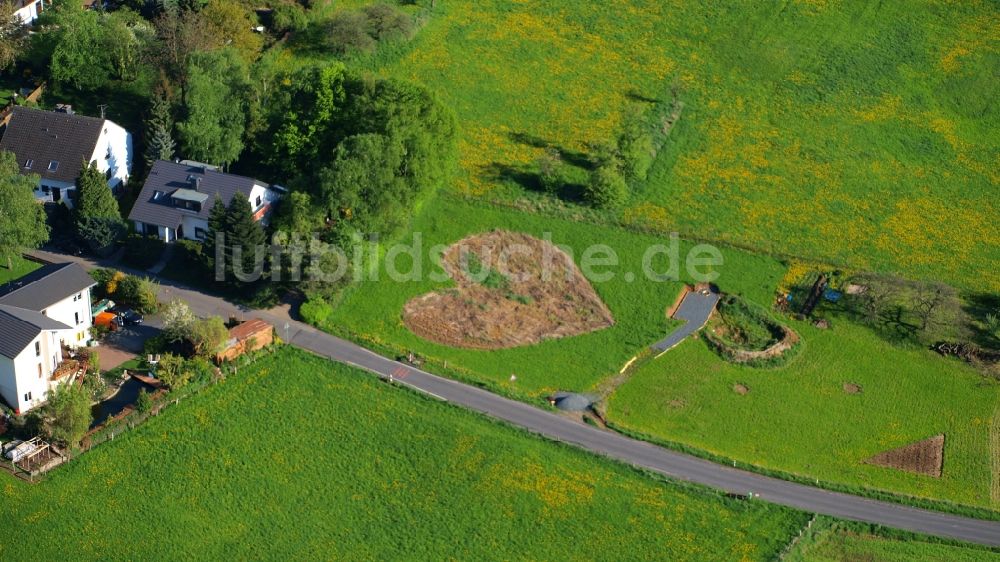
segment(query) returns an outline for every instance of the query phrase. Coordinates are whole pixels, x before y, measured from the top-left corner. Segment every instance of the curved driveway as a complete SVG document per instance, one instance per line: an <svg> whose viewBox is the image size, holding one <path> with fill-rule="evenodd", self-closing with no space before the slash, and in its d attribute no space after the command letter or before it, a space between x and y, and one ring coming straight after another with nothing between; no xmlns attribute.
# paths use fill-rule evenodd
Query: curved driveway
<svg viewBox="0 0 1000 562"><path fill-rule="evenodd" d="M209 315L257 317L273 323L286 342L337 361L362 368L434 396L485 414L547 437L576 445L587 450L672 477L740 494L755 493L763 500L812 512L987 545L1000 546L1000 522L980 520L899 505L821 489L735 469L576 422L566 417L496 395L478 388L431 374L383 357L357 345L330 335L271 311L243 310L219 298L183 288L163 280L161 287L161 300L179 298L188 302L194 312L203 316ZM37 256L50 261L66 261L73 258L36 252ZM85 267L95 267L92 263L77 258Z"/></svg>
<svg viewBox="0 0 1000 562"><path fill-rule="evenodd" d="M681 303L672 317L686 322L662 339L651 346L652 350L657 353L658 357L679 343L685 338L701 329L707 322L720 298L719 293L711 292L690 291L686 293Z"/></svg>

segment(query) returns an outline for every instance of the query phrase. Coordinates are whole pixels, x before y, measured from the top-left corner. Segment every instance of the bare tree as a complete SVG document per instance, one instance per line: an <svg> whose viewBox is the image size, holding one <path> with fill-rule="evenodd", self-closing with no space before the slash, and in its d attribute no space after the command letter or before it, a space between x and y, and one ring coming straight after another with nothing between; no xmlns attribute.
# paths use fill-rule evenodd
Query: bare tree
<svg viewBox="0 0 1000 562"><path fill-rule="evenodd" d="M927 283L918 285L912 295L911 300L913 312L920 321L920 330L925 331L931 326L939 322L939 315L957 301L957 295L954 289L941 283Z"/></svg>
<svg viewBox="0 0 1000 562"><path fill-rule="evenodd" d="M877 325L885 312L894 301L898 299L901 289L901 281L892 277L864 276L855 279L856 284L864 286L865 290L857 296L858 305L857 310L867 324L873 326Z"/></svg>

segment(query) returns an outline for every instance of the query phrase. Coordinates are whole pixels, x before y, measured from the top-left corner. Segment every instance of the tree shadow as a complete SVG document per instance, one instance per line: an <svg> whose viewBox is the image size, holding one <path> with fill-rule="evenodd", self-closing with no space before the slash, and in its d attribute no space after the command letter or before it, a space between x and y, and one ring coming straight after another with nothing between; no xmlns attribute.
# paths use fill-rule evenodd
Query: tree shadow
<svg viewBox="0 0 1000 562"><path fill-rule="evenodd" d="M489 180L514 183L527 190L540 193L545 193L539 174L532 170L500 162L493 162L483 168L483 175ZM584 185L573 182L568 182L563 184L555 195L562 200L570 202L583 202Z"/></svg>
<svg viewBox="0 0 1000 562"><path fill-rule="evenodd" d="M628 99L632 101L644 103L653 104L661 103L663 100L659 98L650 97L642 93L635 89L631 89L625 94Z"/></svg>
<svg viewBox="0 0 1000 562"><path fill-rule="evenodd" d="M978 293L968 296L964 299L963 310L973 321L968 323L972 341L978 346L989 349L1000 350L1000 335L992 333L987 329L987 314L1000 314L1000 295L983 293Z"/></svg>
<svg viewBox="0 0 1000 562"><path fill-rule="evenodd" d="M562 160L571 165L590 171L595 170L596 164L591 156L586 153L568 149L560 146L549 140L528 133L520 132L513 132L508 135L516 143L543 149L555 149L559 154Z"/></svg>

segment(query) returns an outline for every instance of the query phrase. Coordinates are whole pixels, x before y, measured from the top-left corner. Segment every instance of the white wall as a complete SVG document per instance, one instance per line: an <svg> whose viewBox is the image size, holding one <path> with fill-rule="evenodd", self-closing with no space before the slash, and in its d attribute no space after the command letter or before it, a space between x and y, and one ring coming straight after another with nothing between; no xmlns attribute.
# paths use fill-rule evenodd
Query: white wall
<svg viewBox="0 0 1000 562"><path fill-rule="evenodd" d="M160 226L144 223L140 221L133 221L136 231L137 232L147 236L156 236L165 242L175 241L176 237L176 232L172 229ZM155 233L150 231L155 228ZM150 227L153 227L148 231L146 229Z"/></svg>
<svg viewBox="0 0 1000 562"><path fill-rule="evenodd" d="M207 220L198 217L186 215L182 217L183 237L190 240L201 240L196 235L197 229L203 229L207 234L208 228Z"/></svg>
<svg viewBox="0 0 1000 562"><path fill-rule="evenodd" d="M80 293L72 295L50 306L43 311L46 316L70 326L72 330L64 331L62 336L66 345L70 347L87 346L90 342L90 336L89 329L92 325L91 310L91 296L89 290L85 290Z"/></svg>
<svg viewBox="0 0 1000 562"><path fill-rule="evenodd" d="M18 16L21 21L24 25L31 25L37 18L40 13L44 8L43 3L39 0L23 7L15 12L15 15Z"/></svg>
<svg viewBox="0 0 1000 562"><path fill-rule="evenodd" d="M269 220L271 211L271 206L280 199L281 195L279 192L259 184L255 184L250 194L249 199L253 212L260 222L266 226ZM261 200L260 205L256 204L259 196ZM264 213L260 216L256 215L262 211Z"/></svg>
<svg viewBox="0 0 1000 562"><path fill-rule="evenodd" d="M105 119L103 129L90 160L92 162L96 162L97 168L103 173L107 173L110 169L109 187L116 188L128 180L131 170L133 152L132 137L130 133L120 126Z"/></svg>
<svg viewBox="0 0 1000 562"><path fill-rule="evenodd" d="M70 190L75 190L75 183L65 182L43 178L35 189L34 194L36 199L42 202L50 202L54 201L53 194L53 188L58 188L60 192L60 201L66 203L68 207L73 208L72 198L74 193ZM48 191L44 190L43 187L49 187Z"/></svg>
<svg viewBox="0 0 1000 562"><path fill-rule="evenodd" d="M0 356L0 393L8 404L23 413L41 404L46 400L49 390L62 382L49 381L55 369L62 361L59 341L69 335L69 331L43 331L13 360ZM40 354L36 352L35 343L39 344ZM43 366L39 376L39 365Z"/></svg>

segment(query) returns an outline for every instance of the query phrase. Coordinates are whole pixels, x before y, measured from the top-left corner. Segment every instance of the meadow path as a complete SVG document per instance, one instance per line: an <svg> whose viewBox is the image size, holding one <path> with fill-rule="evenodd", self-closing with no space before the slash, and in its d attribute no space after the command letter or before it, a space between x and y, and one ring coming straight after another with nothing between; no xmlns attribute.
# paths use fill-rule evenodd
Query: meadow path
<svg viewBox="0 0 1000 562"><path fill-rule="evenodd" d="M589 451L680 480L692 482L737 494L753 493L758 499L811 512L992 546L1000 546L1000 521L988 521L916 508L822 489L732 468L584 424L563 416L462 383L432 374L384 357L348 341L330 335L290 318L284 309L248 310L216 297L192 290L167 280L161 280L160 296L162 300L183 299L199 316L216 315L227 317L260 318L275 325L279 335L288 343L330 359L366 370L439 399L448 401L551 439L573 444ZM83 258L37 251L29 253L35 258L52 262L77 261L89 269L101 265Z"/></svg>

